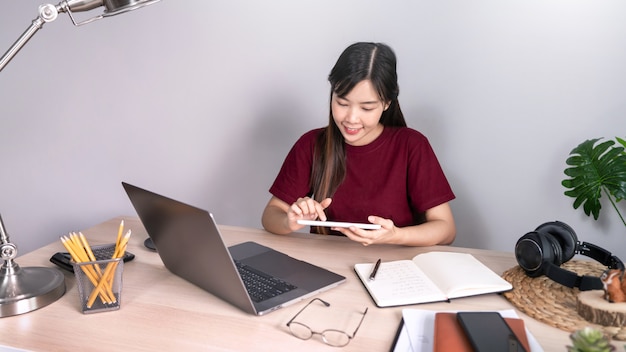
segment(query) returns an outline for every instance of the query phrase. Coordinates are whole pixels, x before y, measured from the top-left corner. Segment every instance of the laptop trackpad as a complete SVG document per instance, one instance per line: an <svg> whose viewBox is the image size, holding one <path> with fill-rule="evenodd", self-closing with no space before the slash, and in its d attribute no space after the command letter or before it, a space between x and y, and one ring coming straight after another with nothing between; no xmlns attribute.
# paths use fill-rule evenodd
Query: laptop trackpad
<svg viewBox="0 0 626 352"><path fill-rule="evenodd" d="M242 263L265 273L289 282L291 278L301 276L297 274L307 273L302 268L308 264L268 247L249 241L229 247L229 250L234 260L238 260Z"/></svg>
<svg viewBox="0 0 626 352"><path fill-rule="evenodd" d="M268 247L259 244L255 242L248 241L241 243L228 247L228 249L233 259L238 261L242 261L248 258L261 254L274 251L274 250Z"/></svg>
<svg viewBox="0 0 626 352"><path fill-rule="evenodd" d="M297 273L301 273L302 271L298 262L293 258L278 252L266 252L252 257L247 258L241 261L243 263L263 272L290 282L296 283L292 281L297 278Z"/></svg>

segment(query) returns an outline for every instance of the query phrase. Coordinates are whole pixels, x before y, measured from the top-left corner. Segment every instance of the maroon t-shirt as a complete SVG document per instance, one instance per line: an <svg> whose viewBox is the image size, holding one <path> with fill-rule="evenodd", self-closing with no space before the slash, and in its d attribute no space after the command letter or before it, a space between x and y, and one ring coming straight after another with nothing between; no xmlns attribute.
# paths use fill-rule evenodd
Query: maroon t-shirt
<svg viewBox="0 0 626 352"><path fill-rule="evenodd" d="M333 196L331 205L325 210L329 221L366 222L369 215L374 215L393 220L396 226L401 227L417 224L426 210L454 199L454 194L426 137L416 130L405 128L385 127L381 135L370 144L356 147L346 144L346 160L347 170L345 179ZM310 181L315 141L323 129L316 129L306 133L297 141L288 154L269 192L289 204L302 197L311 195Z"/></svg>

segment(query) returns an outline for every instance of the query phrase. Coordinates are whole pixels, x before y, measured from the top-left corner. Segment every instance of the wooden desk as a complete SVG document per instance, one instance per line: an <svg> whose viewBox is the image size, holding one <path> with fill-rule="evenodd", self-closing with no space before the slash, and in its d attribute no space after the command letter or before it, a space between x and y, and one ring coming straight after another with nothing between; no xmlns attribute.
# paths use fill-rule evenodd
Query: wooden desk
<svg viewBox="0 0 626 352"><path fill-rule="evenodd" d="M91 245L114 242L121 218L133 233L128 250L136 255L135 260L125 265L121 309L117 311L84 315L80 310L77 288L73 274L66 273L67 292L61 299L41 309L24 314L0 319L0 344L36 351L73 351L87 348L92 351L162 351L252 350L337 351L341 349L326 346L317 335L305 342L292 336L285 324L308 300L290 306L260 317L250 315L175 276L165 269L157 254L144 248L143 243L147 235L140 221L133 217L119 217L83 231ZM362 309L367 306L369 311L355 338L342 351L389 351L404 307L434 310L493 310L514 308L505 298L495 294L459 299L449 303L440 303L391 308L377 308L353 271L354 263L373 262L379 257L386 261L411 258L421 252L436 250L469 252L499 274L516 264L512 253L450 247L446 246L423 248L392 246L375 246L365 247L342 237L299 234L284 236L273 235L258 229L221 226L226 242L230 245L249 240L253 240L346 276L347 282L318 296L336 307ZM525 319L527 326L546 351L564 350L569 341L567 333L534 320L518 312ZM48 261L52 253L64 250L59 240L49 245L17 258L19 266L54 266Z"/></svg>

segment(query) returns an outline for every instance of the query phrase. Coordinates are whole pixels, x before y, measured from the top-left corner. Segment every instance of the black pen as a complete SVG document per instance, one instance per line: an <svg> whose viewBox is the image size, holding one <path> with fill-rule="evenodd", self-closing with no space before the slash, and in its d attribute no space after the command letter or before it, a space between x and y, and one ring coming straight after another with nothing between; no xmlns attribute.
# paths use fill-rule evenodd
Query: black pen
<svg viewBox="0 0 626 352"><path fill-rule="evenodd" d="M381 259L378 259L374 266L374 267L369 277L369 280L374 280L378 270L381 263Z"/></svg>

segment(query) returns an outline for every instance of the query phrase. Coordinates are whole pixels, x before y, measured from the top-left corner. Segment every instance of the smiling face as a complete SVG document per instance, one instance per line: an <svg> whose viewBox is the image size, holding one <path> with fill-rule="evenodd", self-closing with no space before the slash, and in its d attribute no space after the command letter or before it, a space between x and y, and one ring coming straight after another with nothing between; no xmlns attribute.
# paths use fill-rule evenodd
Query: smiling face
<svg viewBox="0 0 626 352"><path fill-rule="evenodd" d="M341 97L333 93L331 101L331 108L333 119L343 136L346 143L355 146L361 146L369 144L377 138L382 132L385 127L379 122L382 114L390 105L382 101L380 97L369 80L363 80L355 85L353 89L345 96Z"/></svg>

